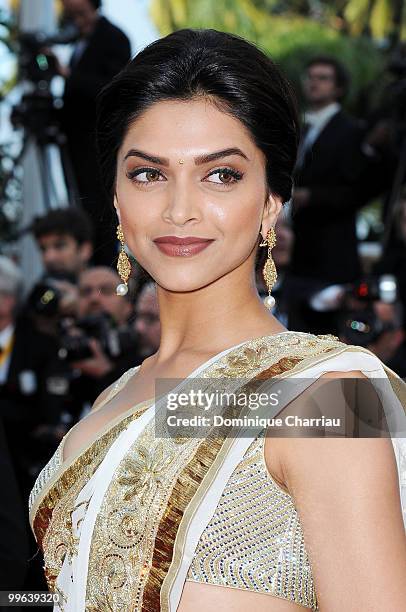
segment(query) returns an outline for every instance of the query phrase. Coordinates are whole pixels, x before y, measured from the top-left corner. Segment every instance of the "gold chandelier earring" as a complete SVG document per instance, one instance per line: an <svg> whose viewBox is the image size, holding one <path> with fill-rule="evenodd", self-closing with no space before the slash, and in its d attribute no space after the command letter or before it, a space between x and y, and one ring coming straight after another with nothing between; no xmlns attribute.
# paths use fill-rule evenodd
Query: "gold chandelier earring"
<svg viewBox="0 0 406 612"><path fill-rule="evenodd" d="M121 225L120 223L117 227L117 237L121 243L121 247L117 263L117 271L122 281L116 288L116 294L120 296L125 296L128 292L128 280L130 276L131 272L131 264L128 256L125 250L125 240Z"/></svg>
<svg viewBox="0 0 406 612"><path fill-rule="evenodd" d="M275 298L271 296L271 292L272 288L275 283L277 278L277 274L276 267L271 254L271 249L275 246L276 242L276 235L273 227L268 230L265 240L258 246L268 246L268 256L265 264L263 270L263 275L268 291L268 296L264 300L264 304L268 309L272 309L275 304Z"/></svg>

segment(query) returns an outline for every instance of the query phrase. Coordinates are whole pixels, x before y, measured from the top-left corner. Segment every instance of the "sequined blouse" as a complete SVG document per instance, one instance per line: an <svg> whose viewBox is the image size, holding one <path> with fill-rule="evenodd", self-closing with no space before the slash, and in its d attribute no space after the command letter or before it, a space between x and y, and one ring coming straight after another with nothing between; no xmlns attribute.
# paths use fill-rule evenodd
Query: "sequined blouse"
<svg viewBox="0 0 406 612"><path fill-rule="evenodd" d="M280 487L268 472L264 457L264 433L253 441L228 481L212 518L200 538L186 580L203 583L238 588L254 592L265 593L288 600L313 610L318 610L311 565L306 550L300 520L291 496Z"/></svg>
<svg viewBox="0 0 406 612"><path fill-rule="evenodd" d="M214 513L200 535L185 580L246 590L281 598L313 610L318 610L312 571L305 545L300 521L292 496L281 488L268 472L264 455L264 437L263 432L250 445L226 482ZM176 523L174 514L169 522L158 517L162 502L178 517L187 510L187 498L182 507L184 495L175 498L171 487L171 500L163 501L168 487L158 486L160 482L171 484L179 470L175 460L167 467L166 458L156 447L155 432L152 421L135 441L133 450L127 452L128 460L134 461L129 472L127 458L120 463L101 503L93 528L86 578L86 610L101 611L108 595L129 602L136 596L147 602L145 610L154 610L161 591L148 583L152 572L145 573L143 569L153 553L158 518L159 537L168 536L166 529ZM50 590L69 586L73 560L77 559L77 541L72 530L72 514L76 500L97 471L110 447L147 408L148 403L111 426L70 464L64 466L62 458L63 443L39 476L30 497L32 526L38 542L44 552L45 572ZM267 376L286 371L308 356L320 355L337 347L336 340L326 337L315 337L297 332L289 332L278 337L255 339L207 368L203 373L208 377L243 376L247 369L251 374L265 370ZM113 530L110 520L121 517L121 509L128 506L128 482L137 513L124 513L120 524ZM122 388L138 368L132 368L119 379L104 401L108 401ZM160 467L160 480L147 479L149 463L148 452ZM194 461L185 443L184 455L178 460L183 475ZM105 588L106 576L120 577L122 588L115 587L106 595ZM138 543L140 572L135 567L138 557L133 557L134 542ZM119 558L125 579L111 567ZM62 579L69 582L58 585L57 581L64 566L67 572ZM202 450L199 466L207 464L201 462L213 445ZM153 504L139 502L144 494L154 500ZM75 527L79 537L84 521L78 521ZM135 606L118 608L109 604L109 609L142 609ZM178 454L184 447L175 446Z"/></svg>

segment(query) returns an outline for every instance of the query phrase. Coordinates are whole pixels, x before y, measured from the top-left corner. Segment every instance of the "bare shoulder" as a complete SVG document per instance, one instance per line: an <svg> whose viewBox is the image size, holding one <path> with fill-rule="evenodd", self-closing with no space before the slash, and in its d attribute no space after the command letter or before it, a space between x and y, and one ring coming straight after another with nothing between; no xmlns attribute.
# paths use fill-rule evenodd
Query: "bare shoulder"
<svg viewBox="0 0 406 612"><path fill-rule="evenodd" d="M341 371L330 371L325 373L320 376L320 378L359 378L368 379L368 378L362 371L358 370L343 371L339 370Z"/></svg>
<svg viewBox="0 0 406 612"><path fill-rule="evenodd" d="M359 379L364 381L368 378L359 369L349 371L329 371L322 374L307 386L305 390L287 404L277 416L283 419L291 415L303 418L310 418L319 416L332 417L336 416L343 397L343 391L340 385L342 379L350 380ZM289 438L285 427L282 437L273 437L265 442L265 457L268 468L272 476L281 484L283 489L288 490L288 485L286 481L286 467L283 463L283 457L291 456L297 446L296 441L304 437L306 433L311 437L316 435L306 430L291 427L289 431ZM368 398L370 402L372 397L377 397L372 385L373 395L369 394ZM311 448L311 444L306 446Z"/></svg>
<svg viewBox="0 0 406 612"><path fill-rule="evenodd" d="M344 610L353 611L363 609L375 612L382 610L394 612L402 608L406 599L406 537L401 507L397 466L391 438L296 438L275 439L275 447L283 480L292 496L301 520L305 541L313 569L320 608L332 612ZM366 378L359 370L347 372L327 372L323 378Z"/></svg>

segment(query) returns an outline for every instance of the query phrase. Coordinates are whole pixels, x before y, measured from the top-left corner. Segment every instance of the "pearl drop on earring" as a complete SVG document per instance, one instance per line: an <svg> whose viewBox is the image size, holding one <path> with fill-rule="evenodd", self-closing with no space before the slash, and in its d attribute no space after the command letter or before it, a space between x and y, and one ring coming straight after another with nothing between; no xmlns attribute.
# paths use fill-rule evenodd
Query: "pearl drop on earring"
<svg viewBox="0 0 406 612"><path fill-rule="evenodd" d="M127 284L121 283L117 286L116 290L116 294L119 296L123 296L127 294L128 292L128 288Z"/></svg>
<svg viewBox="0 0 406 612"><path fill-rule="evenodd" d="M276 302L274 297L272 295L268 295L264 300L264 304L268 309L272 309L274 306Z"/></svg>

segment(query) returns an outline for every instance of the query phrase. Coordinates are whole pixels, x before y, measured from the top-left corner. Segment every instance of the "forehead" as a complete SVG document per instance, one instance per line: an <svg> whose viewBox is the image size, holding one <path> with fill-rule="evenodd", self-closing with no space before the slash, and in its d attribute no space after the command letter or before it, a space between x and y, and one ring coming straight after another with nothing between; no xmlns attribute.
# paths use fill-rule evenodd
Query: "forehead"
<svg viewBox="0 0 406 612"><path fill-rule="evenodd" d="M44 234L37 239L43 244L47 243L48 244L59 242L68 243L68 242L76 244L76 240L72 236L68 234L63 234L52 233L48 234Z"/></svg>
<svg viewBox="0 0 406 612"><path fill-rule="evenodd" d="M322 73L335 74L335 70L333 66L329 64L320 63L316 63L308 67L308 72L315 72Z"/></svg>
<svg viewBox="0 0 406 612"><path fill-rule="evenodd" d="M79 280L81 286L86 285L93 285L97 284L106 283L112 284L117 283L119 279L115 275L113 271L103 270L95 270L93 271L89 271L82 274Z"/></svg>
<svg viewBox="0 0 406 612"><path fill-rule="evenodd" d="M156 153L154 143L159 147L159 153L170 156L171 152L175 155L180 151L198 153L219 150L234 146L240 146L253 156L260 153L255 144L249 131L240 121L229 114L219 109L208 99L196 99L187 101L164 101L155 103L144 112L129 128L122 144L119 155L124 153L135 144L139 145L143 144L147 151Z"/></svg>
<svg viewBox="0 0 406 612"><path fill-rule="evenodd" d="M71 11L82 10L87 9L92 6L90 1L88 0L63 0L63 4L65 9L69 11Z"/></svg>

